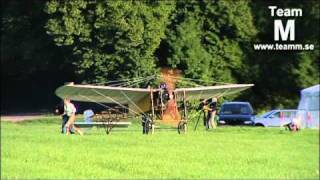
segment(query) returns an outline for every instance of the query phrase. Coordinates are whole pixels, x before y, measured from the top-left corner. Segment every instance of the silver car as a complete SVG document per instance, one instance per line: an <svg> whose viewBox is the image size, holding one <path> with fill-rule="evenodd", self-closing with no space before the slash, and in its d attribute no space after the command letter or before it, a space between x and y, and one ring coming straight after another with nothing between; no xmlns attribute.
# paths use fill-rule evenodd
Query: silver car
<svg viewBox="0 0 320 180"><path fill-rule="evenodd" d="M273 110L266 113L260 116L255 118L254 123L255 126L272 127L279 127L292 122L293 120L296 116L297 110L287 109L283 109L285 110Z"/></svg>

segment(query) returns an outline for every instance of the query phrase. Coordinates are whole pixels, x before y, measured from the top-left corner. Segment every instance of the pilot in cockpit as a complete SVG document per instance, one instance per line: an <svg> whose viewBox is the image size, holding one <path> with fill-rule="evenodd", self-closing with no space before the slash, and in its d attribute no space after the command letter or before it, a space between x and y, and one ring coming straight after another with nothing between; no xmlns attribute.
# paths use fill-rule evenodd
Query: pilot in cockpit
<svg viewBox="0 0 320 180"><path fill-rule="evenodd" d="M167 84L163 82L161 84L160 82L159 89L160 89L159 94L159 98L162 98L162 101L160 101L164 104L166 104L166 102L170 99L169 94L168 87L167 89Z"/></svg>

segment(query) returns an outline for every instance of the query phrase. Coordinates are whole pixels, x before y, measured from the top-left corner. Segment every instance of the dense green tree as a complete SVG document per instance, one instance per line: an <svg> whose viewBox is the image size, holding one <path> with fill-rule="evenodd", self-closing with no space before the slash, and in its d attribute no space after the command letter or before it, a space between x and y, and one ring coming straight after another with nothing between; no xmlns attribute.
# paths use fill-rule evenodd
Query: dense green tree
<svg viewBox="0 0 320 180"><path fill-rule="evenodd" d="M255 25L257 28L259 33L254 43L275 43L273 40L273 25L275 17L271 17L268 6L272 5L281 8L301 8L303 12L302 17L282 17L281 20L295 19L296 23L295 27L296 31L295 36L296 38L294 42L284 42L287 43L310 43L315 45L315 51L255 51L251 50L246 53L255 61L251 61L251 66L258 66L258 73L249 78L255 83L254 96L250 96L250 100L260 108L297 108L299 97L299 91L302 89L319 83L319 61L320 57L319 52L319 26L320 22L319 1L289 1L258 1L251 4L253 10L254 8Z"/></svg>
<svg viewBox="0 0 320 180"><path fill-rule="evenodd" d="M165 30L168 23L171 11L174 9L174 4L166 1L87 1L83 0L71 1L54 1L47 2L46 12L51 15L46 26L48 33L53 36L57 45L72 46L74 55L77 57L76 63L79 73L84 75L87 80L93 82L97 81L100 82L110 79L129 77L139 77L154 74L156 70L154 53L165 35Z"/></svg>
<svg viewBox="0 0 320 180"><path fill-rule="evenodd" d="M184 75L188 77L200 79L208 81L226 82L231 83L240 81L235 75L243 74L249 70L242 50L241 43L248 41L254 37L256 33L250 9L247 1L193 1L192 3L180 1L177 1L177 6L172 24L167 31L168 37L166 40L168 45L168 55L166 65L184 70ZM247 80L241 82L249 82L248 78Z"/></svg>
<svg viewBox="0 0 320 180"><path fill-rule="evenodd" d="M2 1L1 12L1 109L3 114L8 110L25 111L42 108L46 108L52 106L59 99L54 96L54 90L65 81L75 80L73 74L74 69L72 65L72 59L68 48L58 48L52 41L52 40L45 32L44 26L47 21L47 17L43 10L46 2L34 0L23 1L17 0L12 0L8 1Z"/></svg>
<svg viewBox="0 0 320 180"><path fill-rule="evenodd" d="M140 1L75 0L69 1L58 0L38 1L34 0L26 1L13 0L2 1L1 52L1 69L2 81L1 94L2 100L1 109L12 107L38 107L55 102L54 89L65 81L88 82L104 82L112 79L125 78L144 77L155 74L162 67L179 68L185 77L203 80L212 85L212 81L232 83L255 83L254 87L244 92L238 99L251 101L257 109L266 109L278 107L295 108L299 97L299 91L303 88L319 83L319 38L319 26L320 22L319 1L315 0L296 1L288 0L282 1L270 0L248 1L211 0L189 1L154 1L150 0ZM303 8L303 17L296 17L296 43L311 43L315 45L315 51L256 51L252 48L254 43L273 43L273 25L274 17L270 16L269 4L284 8ZM283 20L289 19L283 16ZM192 85L189 83L180 85Z"/></svg>

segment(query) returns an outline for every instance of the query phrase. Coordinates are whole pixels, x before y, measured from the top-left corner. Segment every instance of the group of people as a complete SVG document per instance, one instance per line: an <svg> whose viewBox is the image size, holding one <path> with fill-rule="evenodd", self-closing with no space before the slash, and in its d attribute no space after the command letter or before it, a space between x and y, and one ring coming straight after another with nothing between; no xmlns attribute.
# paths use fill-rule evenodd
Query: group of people
<svg viewBox="0 0 320 180"><path fill-rule="evenodd" d="M83 133L80 129L75 126L74 127L74 123L76 118L76 108L69 98L64 98L63 103L59 104L56 108L56 113L60 114L62 116L62 120L61 133L68 135L73 134L76 132L80 134L81 135L83 135ZM215 129L216 127L216 123L214 119L216 114L217 106L217 98L209 98L211 99L206 99L201 101L200 106L199 108L202 110L203 114L203 119L204 125L208 131L209 128L210 129Z"/></svg>
<svg viewBox="0 0 320 180"><path fill-rule="evenodd" d="M65 98L61 104L56 108L56 113L61 114L62 118L62 120L61 133L65 133L66 135L73 134L76 132L80 134L81 135L83 135L83 132L78 128L74 126L74 122L76 117L76 108L73 103L72 104L69 98Z"/></svg>

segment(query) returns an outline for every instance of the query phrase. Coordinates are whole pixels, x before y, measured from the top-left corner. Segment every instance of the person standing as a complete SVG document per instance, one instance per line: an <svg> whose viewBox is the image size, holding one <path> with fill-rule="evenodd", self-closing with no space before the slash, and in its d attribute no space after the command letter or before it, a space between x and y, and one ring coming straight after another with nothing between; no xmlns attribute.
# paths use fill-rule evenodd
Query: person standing
<svg viewBox="0 0 320 180"><path fill-rule="evenodd" d="M206 101L205 105L203 109L207 115L205 118L205 125L207 130L211 128L210 127L214 129L216 128L216 123L214 119L216 114L217 102L217 98L213 98L206 100Z"/></svg>
<svg viewBox="0 0 320 180"><path fill-rule="evenodd" d="M65 125L67 122L69 118L64 112L64 102L63 100L57 105L56 105L55 109L55 113L59 115L61 115L62 118L61 131L62 134L65 133Z"/></svg>
<svg viewBox="0 0 320 180"><path fill-rule="evenodd" d="M199 115L199 119L202 113L203 117L202 115L203 119L202 117L203 120L203 124L206 128L207 121L206 123L207 119L207 101L208 100L204 99L199 100L201 101L197 109L198 111L201 110L201 114Z"/></svg>
<svg viewBox="0 0 320 180"><path fill-rule="evenodd" d="M78 128L77 129L74 125L76 109L73 103L72 104L69 98L65 98L64 101L64 116L65 114L68 118L68 120L66 124L65 125L66 134L69 135L71 131L71 129L73 129L81 135L83 135L82 131Z"/></svg>
<svg viewBox="0 0 320 180"><path fill-rule="evenodd" d="M211 128L215 129L216 127L216 123L215 119L217 107L217 98L213 97L215 98L212 98L211 103L209 105L210 109L208 113L209 122L211 127Z"/></svg>

